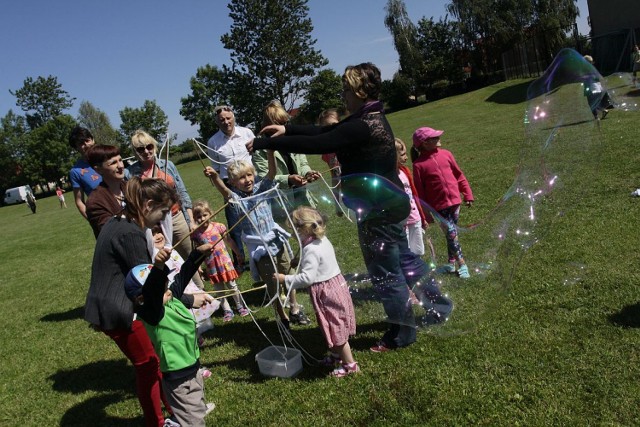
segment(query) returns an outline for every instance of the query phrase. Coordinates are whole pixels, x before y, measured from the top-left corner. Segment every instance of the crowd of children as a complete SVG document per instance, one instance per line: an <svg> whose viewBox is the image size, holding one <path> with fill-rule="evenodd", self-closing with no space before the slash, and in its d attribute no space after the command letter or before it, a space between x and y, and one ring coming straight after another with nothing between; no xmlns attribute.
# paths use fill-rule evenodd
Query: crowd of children
<svg viewBox="0 0 640 427"><path fill-rule="evenodd" d="M231 321L236 313L243 317L251 314L240 293L236 280L239 276L230 255L230 250L241 267L248 265L253 279L266 283L267 294L283 332L288 333L293 313L286 313L280 294L291 296L298 289L306 289L315 312L318 325L329 351L319 364L333 368L329 376L340 378L360 371L348 341L356 332L356 317L348 285L342 274L333 246L327 237L327 217L312 206L294 206L284 222L275 221L272 201L275 188L276 160L273 150L265 150L268 166L267 174L260 179L251 161L236 160L227 166L227 178L223 179L213 167L205 167L204 173L220 193L227 205L227 225L217 222L208 201L198 200L193 203L194 230L189 234L196 248L185 261L171 246L170 234L161 225L151 226L161 214L151 214L147 205L141 203L137 210L146 216L138 222L147 227L153 250L152 262L131 268L124 282L124 292L131 301L138 320L142 321L159 359L162 385L171 408L170 418L165 425L204 425L204 417L216 406L204 400L204 378L211 373L200 366L199 356L203 343L202 333L214 327L210 317L221 307L223 323ZM469 183L449 151L441 148L440 137L444 132L423 126L414 132L412 150L413 172L407 166L407 147L400 138L395 139L398 177L410 201L410 212L404 223L409 250L420 257L425 255L425 230L437 219L447 240L448 262L442 269L464 278L471 277L457 236L457 223L463 198L469 207L474 200ZM340 183L340 165L334 155L322 156L331 169L337 216L342 216ZM185 296L205 293L191 279L199 270L208 278L217 296L194 303L194 299ZM338 121L337 111L330 111L319 117L319 125L330 127ZM300 240L300 255L295 266L290 242L294 232ZM230 236L232 228L237 228L247 254ZM167 217L169 201L163 201L162 218ZM371 348L378 352L392 349L383 344ZM431 261L435 259L433 247L427 237ZM410 291L413 301L417 297Z"/></svg>

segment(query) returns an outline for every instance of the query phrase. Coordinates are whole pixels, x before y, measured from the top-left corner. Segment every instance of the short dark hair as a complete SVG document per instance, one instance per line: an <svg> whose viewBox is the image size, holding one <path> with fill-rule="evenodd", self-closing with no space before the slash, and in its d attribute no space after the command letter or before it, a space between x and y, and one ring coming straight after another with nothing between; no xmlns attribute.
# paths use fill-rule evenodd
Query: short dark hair
<svg viewBox="0 0 640 427"><path fill-rule="evenodd" d="M121 154L119 148L115 146L109 145L95 145L91 147L87 154L87 160L89 164L93 167L101 165L103 162Z"/></svg>
<svg viewBox="0 0 640 427"><path fill-rule="evenodd" d="M80 126L76 126L71 132L69 138L69 144L71 148L76 149L77 145L89 139L94 139L92 133L86 128Z"/></svg>

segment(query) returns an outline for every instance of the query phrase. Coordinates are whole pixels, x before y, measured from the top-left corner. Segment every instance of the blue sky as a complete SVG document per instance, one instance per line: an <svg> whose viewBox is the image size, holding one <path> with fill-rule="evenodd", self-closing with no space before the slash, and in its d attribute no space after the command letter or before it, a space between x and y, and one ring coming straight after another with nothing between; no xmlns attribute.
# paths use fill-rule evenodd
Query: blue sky
<svg viewBox="0 0 640 427"><path fill-rule="evenodd" d="M219 66L230 62L228 51L221 46L220 37L229 31L231 22L225 0L117 0L105 1L83 0L13 0L3 4L0 20L0 117L11 109L22 115L9 91L19 89L26 77L55 75L65 91L77 99L69 113L75 116L80 102L86 100L107 114L116 129L120 123L118 112L125 107L140 108L146 99L155 100L170 119L170 132L179 134L179 141L197 134L196 130L179 116L180 98L189 94L189 80L199 67L208 63ZM385 79L390 79L398 67L397 55L384 22L386 0L310 0L308 4L318 48L329 61L328 66L340 74L347 65L370 61L379 66ZM405 0L408 14L415 23L424 16L438 18L445 15L446 0ZM586 0L578 0L578 6L582 15L578 23L581 33L588 33Z"/></svg>

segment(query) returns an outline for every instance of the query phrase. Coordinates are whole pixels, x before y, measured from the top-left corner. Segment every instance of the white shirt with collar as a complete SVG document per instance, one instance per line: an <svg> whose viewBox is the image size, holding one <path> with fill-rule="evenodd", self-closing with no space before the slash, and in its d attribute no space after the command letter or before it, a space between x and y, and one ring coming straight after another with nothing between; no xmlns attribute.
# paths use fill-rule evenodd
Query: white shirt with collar
<svg viewBox="0 0 640 427"><path fill-rule="evenodd" d="M233 135L228 136L220 130L211 137L208 142L208 149L209 155L212 160L212 166L218 173L222 179L228 179L227 168L233 161L243 160L251 164L251 156L246 148L245 144L255 137L253 133L250 129L235 125Z"/></svg>

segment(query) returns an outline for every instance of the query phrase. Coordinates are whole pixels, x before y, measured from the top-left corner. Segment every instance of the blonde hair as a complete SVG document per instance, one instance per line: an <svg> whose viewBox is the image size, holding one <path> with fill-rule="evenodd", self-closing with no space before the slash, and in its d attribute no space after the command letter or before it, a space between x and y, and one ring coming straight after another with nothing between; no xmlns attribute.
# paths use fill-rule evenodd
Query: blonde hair
<svg viewBox="0 0 640 427"><path fill-rule="evenodd" d="M179 197L174 188L170 186L163 180L155 178L151 178L143 180L139 176L134 176L126 183L125 194L126 205L125 203L124 213L127 219L136 221L141 227L145 227L143 210L145 203L149 200L153 201L155 204L170 207L179 201Z"/></svg>
<svg viewBox="0 0 640 427"><path fill-rule="evenodd" d="M290 116L278 100L272 100L266 105L263 113L263 117L262 126L264 127L270 125L284 125L290 120Z"/></svg>
<svg viewBox="0 0 640 427"><path fill-rule="evenodd" d="M318 121L318 125L322 126L327 125L327 121L331 118L335 118L338 122L340 120L340 116L337 108L330 108L332 109L327 109L323 111L319 114Z"/></svg>
<svg viewBox="0 0 640 427"><path fill-rule="evenodd" d="M373 63L364 63L354 66L347 66L342 78L343 89L351 90L359 99L368 99L377 100L380 93L382 83L380 70Z"/></svg>
<svg viewBox="0 0 640 427"><path fill-rule="evenodd" d="M394 140L397 153L398 152L399 152L401 148L405 148L404 149L406 153L406 149L407 151L406 145L401 139L396 137Z"/></svg>
<svg viewBox="0 0 640 427"><path fill-rule="evenodd" d="M293 211L291 216L293 224L298 231L302 234L315 237L317 239L324 237L326 229L326 217L317 210L307 206L300 206Z"/></svg>
<svg viewBox="0 0 640 427"><path fill-rule="evenodd" d="M213 213L213 212L209 204L206 200L200 199L193 201L192 208L192 212L194 216L199 215L197 214L207 213L211 215L212 217Z"/></svg>
<svg viewBox="0 0 640 427"><path fill-rule="evenodd" d="M134 150L138 147L144 147L149 144L153 144L157 152L158 145L157 141L149 134L143 130L139 129L140 130L136 130L131 138L131 145Z"/></svg>
<svg viewBox="0 0 640 427"><path fill-rule="evenodd" d="M234 181L243 174L250 171L255 175L255 167L250 163L244 160L240 160L234 161L227 167L227 174L230 182Z"/></svg>

